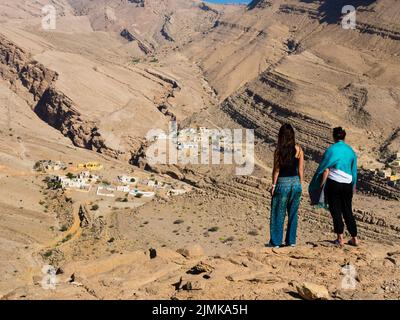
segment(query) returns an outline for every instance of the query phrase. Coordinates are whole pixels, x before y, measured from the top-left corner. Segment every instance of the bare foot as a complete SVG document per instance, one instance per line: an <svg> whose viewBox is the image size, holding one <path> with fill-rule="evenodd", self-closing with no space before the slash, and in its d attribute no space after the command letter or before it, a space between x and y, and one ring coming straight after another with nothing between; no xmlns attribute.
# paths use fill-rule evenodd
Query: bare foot
<svg viewBox="0 0 400 320"><path fill-rule="evenodd" d="M344 245L344 244L343 240L336 239L335 241L334 239L334 244L339 247L343 247Z"/></svg>
<svg viewBox="0 0 400 320"><path fill-rule="evenodd" d="M358 242L357 238L353 237L355 238L350 239L348 242L349 245L354 246L358 246L359 242Z"/></svg>

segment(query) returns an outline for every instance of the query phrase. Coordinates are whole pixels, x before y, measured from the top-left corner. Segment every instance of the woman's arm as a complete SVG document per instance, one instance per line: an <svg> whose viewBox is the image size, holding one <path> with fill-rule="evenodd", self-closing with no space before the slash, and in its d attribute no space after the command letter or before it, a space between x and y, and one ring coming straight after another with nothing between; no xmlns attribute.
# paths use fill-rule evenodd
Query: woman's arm
<svg viewBox="0 0 400 320"><path fill-rule="evenodd" d="M299 174L300 182L303 183L304 181L304 153L301 147L299 147L299 166L298 171L299 169Z"/></svg>
<svg viewBox="0 0 400 320"><path fill-rule="evenodd" d="M275 190L275 186L276 186L279 174L280 171L279 166L277 162L277 155L275 151L274 156L274 165L272 175L272 184L271 195L273 195Z"/></svg>
<svg viewBox="0 0 400 320"><path fill-rule="evenodd" d="M327 179L330 172L330 169L325 169L322 176L320 187L322 188L324 184L325 184Z"/></svg>

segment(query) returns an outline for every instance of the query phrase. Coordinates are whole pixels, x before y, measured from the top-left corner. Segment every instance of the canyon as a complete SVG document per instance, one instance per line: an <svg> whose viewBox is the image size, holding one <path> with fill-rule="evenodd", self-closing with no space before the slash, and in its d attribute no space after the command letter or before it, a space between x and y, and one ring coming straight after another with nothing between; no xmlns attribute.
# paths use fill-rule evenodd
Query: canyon
<svg viewBox="0 0 400 320"><path fill-rule="evenodd" d="M43 29L43 8L49 1L2 0L0 6L0 231L1 280L0 296L4 299L298 299L297 288L304 282L316 282L326 287L332 299L398 299L400 295L399 271L400 233L400 185L390 185L375 173L393 160L400 148L400 2L392 0L351 1L356 10L356 29L342 29L342 7L349 1L325 0L252 0L249 5L220 5L194 0L54 0L50 1L56 12L56 29ZM310 180L326 148L332 143L331 129L340 125L346 129L349 141L359 157L359 186L354 199L354 213L360 229L361 247L338 249L329 241L333 236L330 214L309 204L305 185L300 213L299 244L296 248L269 249L264 247L268 234L272 161L279 128L286 121L292 124L306 157L306 183ZM255 134L255 169L250 176L236 176L233 165L197 165L193 164L153 165L146 160L147 133L154 128L167 132L170 121L176 121L180 128L253 129ZM104 181L123 172L189 185L193 191L170 198L158 196L151 200L119 207L109 199L90 197L78 192L47 190L43 175L31 169L41 159L60 160L69 164L97 161L103 165ZM340 289L343 265L353 264L358 269L357 289L350 291ZM52 265L57 271L57 290L44 290L41 285L43 265Z"/></svg>

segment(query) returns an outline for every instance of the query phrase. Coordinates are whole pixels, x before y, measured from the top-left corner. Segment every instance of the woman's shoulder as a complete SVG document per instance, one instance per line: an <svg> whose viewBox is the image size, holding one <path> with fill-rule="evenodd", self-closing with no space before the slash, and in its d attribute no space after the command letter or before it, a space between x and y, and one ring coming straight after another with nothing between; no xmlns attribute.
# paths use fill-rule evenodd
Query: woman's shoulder
<svg viewBox="0 0 400 320"><path fill-rule="evenodd" d="M303 150L300 145L296 144L295 146L296 152L296 158L299 158L303 152Z"/></svg>

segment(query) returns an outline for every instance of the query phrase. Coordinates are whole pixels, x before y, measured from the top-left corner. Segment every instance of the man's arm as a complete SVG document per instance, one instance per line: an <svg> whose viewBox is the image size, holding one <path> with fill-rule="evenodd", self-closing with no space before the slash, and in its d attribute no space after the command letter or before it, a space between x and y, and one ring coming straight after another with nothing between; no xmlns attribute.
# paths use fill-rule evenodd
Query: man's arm
<svg viewBox="0 0 400 320"><path fill-rule="evenodd" d="M309 190L316 190L321 187L322 183L324 182L323 175L325 174L327 178L329 172L325 172L327 168L328 170L331 165L331 161L330 160L333 154L332 147L329 147L324 153L320 163L317 169L309 186Z"/></svg>
<svg viewBox="0 0 400 320"><path fill-rule="evenodd" d="M357 181L357 175L358 177L357 170L357 156L358 155L354 154L354 158L352 164L352 172L353 186L354 190L356 189Z"/></svg>
<svg viewBox="0 0 400 320"><path fill-rule="evenodd" d="M322 188L326 182L326 181L328 178L330 171L330 169L325 169L323 173L320 185L321 189Z"/></svg>

